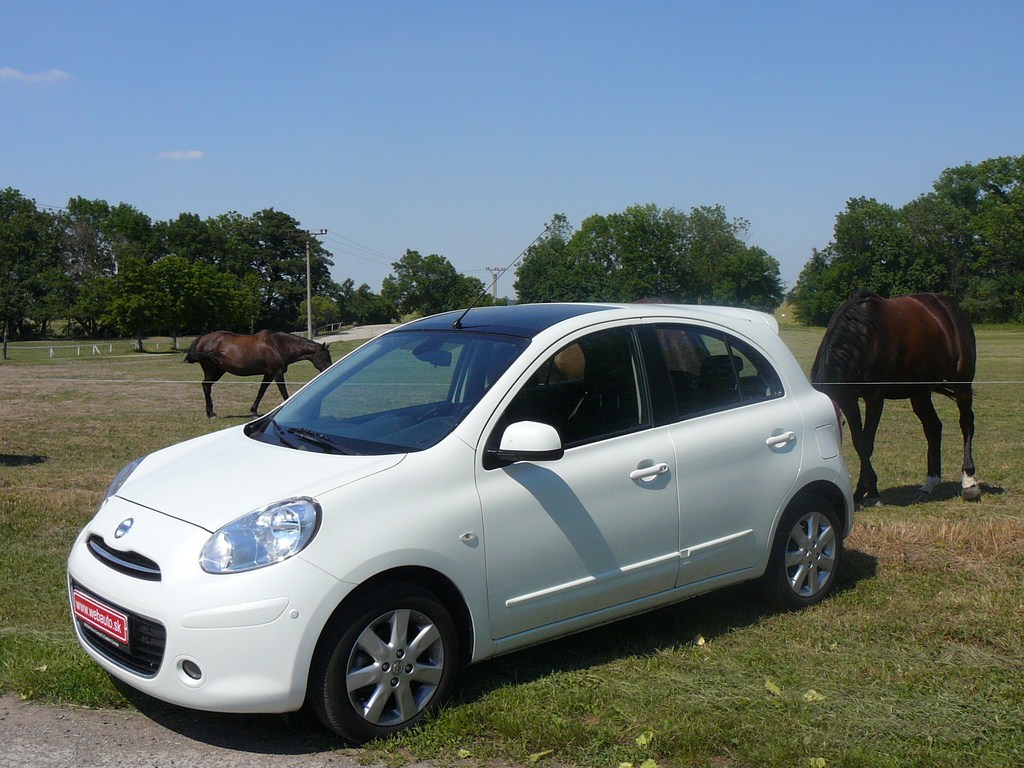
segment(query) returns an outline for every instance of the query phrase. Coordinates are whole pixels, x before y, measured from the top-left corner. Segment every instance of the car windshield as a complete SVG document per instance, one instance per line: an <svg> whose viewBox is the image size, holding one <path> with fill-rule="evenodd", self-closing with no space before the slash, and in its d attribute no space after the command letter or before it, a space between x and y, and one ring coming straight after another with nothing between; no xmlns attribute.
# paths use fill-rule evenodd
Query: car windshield
<svg viewBox="0 0 1024 768"><path fill-rule="evenodd" d="M285 403L274 415L252 426L250 437L295 448L342 454L387 454L422 450L435 444L450 433L529 343L527 339L501 335L448 330L416 331L395 331L369 342L342 360Z"/></svg>

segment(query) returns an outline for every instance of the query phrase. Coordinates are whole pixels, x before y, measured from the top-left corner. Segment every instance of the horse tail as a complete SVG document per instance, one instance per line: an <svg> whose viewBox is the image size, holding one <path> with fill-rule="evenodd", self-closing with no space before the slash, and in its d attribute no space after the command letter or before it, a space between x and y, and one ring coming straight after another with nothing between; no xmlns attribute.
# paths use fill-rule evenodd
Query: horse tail
<svg viewBox="0 0 1024 768"><path fill-rule="evenodd" d="M201 348L199 343L206 336L198 336L191 344L187 351L183 362L191 364L206 361L210 361L219 364L222 357L220 350L216 347L210 348Z"/></svg>
<svg viewBox="0 0 1024 768"><path fill-rule="evenodd" d="M870 346L869 342L878 336L879 328L877 306L882 299L878 295L863 289L857 289L832 316L820 345L812 367L811 380L815 386L859 381L865 375L867 367L866 353Z"/></svg>
<svg viewBox="0 0 1024 768"><path fill-rule="evenodd" d="M191 364L199 362L200 358L197 350L197 346L202 336L199 336L190 344L183 362Z"/></svg>

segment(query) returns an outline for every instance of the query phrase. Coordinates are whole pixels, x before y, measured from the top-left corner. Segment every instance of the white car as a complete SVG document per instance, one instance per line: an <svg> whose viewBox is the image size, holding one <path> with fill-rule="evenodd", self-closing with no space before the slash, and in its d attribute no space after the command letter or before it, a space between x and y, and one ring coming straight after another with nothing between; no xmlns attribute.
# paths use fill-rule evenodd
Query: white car
<svg viewBox="0 0 1024 768"><path fill-rule="evenodd" d="M156 698L191 708L225 712L290 712L308 703L329 728L354 743L389 734L422 721L446 699L460 666L751 579L783 609L815 604L835 587L854 510L836 410L828 397L812 389L768 315L746 310L672 305L547 304L476 308L417 320L378 337L338 362L271 413L255 421L163 449L130 464L116 477L95 517L74 542L67 568L74 628L84 650L114 677Z"/></svg>

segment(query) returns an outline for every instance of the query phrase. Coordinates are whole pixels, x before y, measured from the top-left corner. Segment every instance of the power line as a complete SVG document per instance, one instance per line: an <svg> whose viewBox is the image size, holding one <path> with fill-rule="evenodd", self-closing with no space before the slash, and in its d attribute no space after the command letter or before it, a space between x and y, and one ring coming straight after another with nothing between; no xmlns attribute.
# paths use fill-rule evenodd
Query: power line
<svg viewBox="0 0 1024 768"><path fill-rule="evenodd" d="M381 251L368 247L341 235L331 232L330 234L332 239L343 242L349 247L354 248L385 259L391 259L391 256Z"/></svg>

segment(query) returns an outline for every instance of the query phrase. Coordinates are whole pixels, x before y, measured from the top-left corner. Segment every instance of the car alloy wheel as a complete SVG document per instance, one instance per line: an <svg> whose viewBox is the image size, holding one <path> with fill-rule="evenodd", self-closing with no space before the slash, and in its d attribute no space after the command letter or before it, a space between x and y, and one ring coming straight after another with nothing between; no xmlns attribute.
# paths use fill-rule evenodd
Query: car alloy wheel
<svg viewBox="0 0 1024 768"><path fill-rule="evenodd" d="M420 722L443 703L451 689L458 664L457 635L448 611L430 592L412 584L392 583L374 588L358 597L332 620L321 643L317 661L312 669L309 699L314 710L325 725L348 740L359 743L396 732Z"/></svg>
<svg viewBox="0 0 1024 768"><path fill-rule="evenodd" d="M788 610L801 608L818 603L833 590L844 552L839 515L830 503L815 495L808 495L795 500L784 513L776 534L768 566L758 585L763 597L773 605Z"/></svg>

